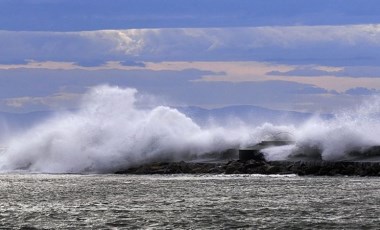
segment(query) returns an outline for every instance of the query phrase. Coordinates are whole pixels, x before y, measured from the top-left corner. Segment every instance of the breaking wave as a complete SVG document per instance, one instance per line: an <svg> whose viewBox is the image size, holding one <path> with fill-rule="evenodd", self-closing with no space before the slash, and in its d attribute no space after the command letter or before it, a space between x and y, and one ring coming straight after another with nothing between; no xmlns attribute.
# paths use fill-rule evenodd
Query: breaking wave
<svg viewBox="0 0 380 230"><path fill-rule="evenodd" d="M247 131L240 128L228 131L221 127L217 127L205 129L200 127L189 118L175 109L163 106L158 106L151 109L139 109L136 105L138 101L135 89L113 87L107 86L101 86L91 89L83 98L79 111L60 114L18 135L14 135L1 145L6 147L0 157L0 170L11 170L22 169L31 171L60 173L61 172L106 172L120 168L157 160L182 160L191 159L202 153L216 151L235 145L248 138Z"/></svg>
<svg viewBox="0 0 380 230"><path fill-rule="evenodd" d="M184 114L175 109L164 106L157 106L148 109L137 106L139 102L138 92L134 89L105 86L99 86L91 89L84 96L79 110L56 115L34 127L17 134L12 135L0 144L5 147L0 156L0 171L23 170L38 172L63 173L98 172L110 172L123 168L154 161L174 161L195 159L207 153L220 151L230 148L237 148L255 144L264 139L269 139L278 133L290 133L296 144L289 146L270 148L264 150L267 160L285 160L306 147L319 149L321 158L325 160L336 160L343 157L350 149L361 148L380 144L380 123L378 119L380 112L380 100L366 104L354 111L348 111L339 113L330 119L323 119L315 117L302 124L273 125L268 122L257 127L253 127L248 124L238 126L218 125L200 126Z"/></svg>
<svg viewBox="0 0 380 230"><path fill-rule="evenodd" d="M364 152L372 147L380 145L380 98L375 96L354 109L346 109L338 112L330 119L322 119L319 117L314 117L302 124L292 131L296 144L291 146L286 146L270 148L264 150L267 160L281 160L296 159L301 156L305 159L314 159L330 161L349 160L356 156L349 155L354 154L364 157Z"/></svg>

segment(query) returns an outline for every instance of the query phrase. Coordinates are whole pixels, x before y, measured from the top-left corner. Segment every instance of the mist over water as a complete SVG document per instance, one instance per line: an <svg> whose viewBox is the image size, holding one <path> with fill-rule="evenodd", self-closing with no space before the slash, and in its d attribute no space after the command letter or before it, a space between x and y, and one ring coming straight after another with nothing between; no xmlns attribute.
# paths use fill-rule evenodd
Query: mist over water
<svg viewBox="0 0 380 230"><path fill-rule="evenodd" d="M370 103L365 104L356 110L337 113L334 118L326 120L316 116L301 124L274 125L267 123L254 127L249 124L242 122L235 126L229 124L200 126L184 114L175 109L165 106L156 106L148 109L143 106L137 106L141 102L136 89L105 86L99 86L91 89L84 95L79 111L57 114L49 119L27 130L10 135L1 142L0 171L24 170L34 172L68 173L89 172L111 172L118 169L155 161L177 161L194 159L210 152L221 151L228 148L246 147L264 140L274 139L278 133L288 133L297 145L271 148L264 150L267 160L286 160L288 156L306 146L319 148L322 152L323 160L340 160L350 149L363 148L380 144L378 138L380 134L380 101L377 97Z"/></svg>

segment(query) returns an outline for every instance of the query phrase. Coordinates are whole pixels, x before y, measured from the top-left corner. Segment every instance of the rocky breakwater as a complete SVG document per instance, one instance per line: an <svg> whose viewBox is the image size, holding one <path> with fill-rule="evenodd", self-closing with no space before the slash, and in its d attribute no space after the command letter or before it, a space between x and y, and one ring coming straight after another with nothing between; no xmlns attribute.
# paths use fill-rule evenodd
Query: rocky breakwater
<svg viewBox="0 0 380 230"><path fill-rule="evenodd" d="M159 162L148 164L143 165L136 167L129 168L125 170L121 170L116 172L118 174L256 174L265 174L282 173L278 166L272 166L269 162L252 160L246 161L238 161L230 161L227 163L205 163L183 162L185 161L177 162ZM285 173L291 173L290 171ZM282 170L284 172L287 170Z"/></svg>
<svg viewBox="0 0 380 230"><path fill-rule="evenodd" d="M217 159L218 163L184 162L160 162L152 163L117 171L118 174L290 174L305 175L328 176L346 175L349 176L380 176L380 146L373 146L360 151L360 149L347 153L345 158L340 161L323 161L320 149L301 148L304 151L296 152L289 157L288 161L266 161L264 154L260 151L269 144L272 146L281 142L263 142L249 149L244 149L239 151L239 160L226 160L236 156L237 152L228 150L218 155L225 156Z"/></svg>
<svg viewBox="0 0 380 230"><path fill-rule="evenodd" d="M143 165L122 170L115 172L118 174L290 174L305 175L328 176L348 175L349 176L380 176L380 162L331 162L325 161L305 162L299 161L295 162L285 161L275 161L271 162L251 160L245 161L236 160L225 163L197 163L180 161L182 162L159 162Z"/></svg>

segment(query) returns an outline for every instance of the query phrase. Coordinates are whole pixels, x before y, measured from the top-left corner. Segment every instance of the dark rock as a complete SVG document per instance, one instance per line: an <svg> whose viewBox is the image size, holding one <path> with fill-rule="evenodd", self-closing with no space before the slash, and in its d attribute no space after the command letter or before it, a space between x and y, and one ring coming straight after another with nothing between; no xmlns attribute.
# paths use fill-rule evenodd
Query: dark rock
<svg viewBox="0 0 380 230"><path fill-rule="evenodd" d="M177 174L181 173L190 174L202 174L209 173L218 174L222 173L229 174L235 174L239 173L250 174L283 174L294 173L300 175L317 175L327 176L346 175L350 176L354 175L361 176L380 176L380 162L330 162L326 161L302 162L303 161L293 162L282 161L270 162L251 160L244 161L230 161L227 163L208 163L178 162L158 162L130 168L116 172L120 174Z"/></svg>
<svg viewBox="0 0 380 230"><path fill-rule="evenodd" d="M354 175L355 173L355 167L352 165L348 165L343 169L342 173L343 171L343 175Z"/></svg>
<svg viewBox="0 0 380 230"><path fill-rule="evenodd" d="M231 161L226 165L225 172L227 174L233 174L242 173L243 170L242 169L244 168L244 164L242 162L238 161Z"/></svg>
<svg viewBox="0 0 380 230"><path fill-rule="evenodd" d="M210 169L206 172L208 173L213 174L220 174L224 173L224 169L221 167L214 167Z"/></svg>
<svg viewBox="0 0 380 230"><path fill-rule="evenodd" d="M268 168L267 166L266 173L269 174L279 174L285 171L282 167L278 166L269 166Z"/></svg>

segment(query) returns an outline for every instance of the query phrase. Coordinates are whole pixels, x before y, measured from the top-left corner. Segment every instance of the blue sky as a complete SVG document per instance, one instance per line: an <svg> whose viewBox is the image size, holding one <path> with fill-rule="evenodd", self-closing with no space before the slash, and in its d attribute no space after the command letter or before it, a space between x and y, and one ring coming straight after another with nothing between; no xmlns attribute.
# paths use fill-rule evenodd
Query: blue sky
<svg viewBox="0 0 380 230"><path fill-rule="evenodd" d="M379 4L377 0L310 0L306 1L292 0L111 0L10 0L2 0L0 11L0 28L7 30L40 31L72 31L141 28L179 28L263 26L323 25L361 24L378 23L380 16Z"/></svg>
<svg viewBox="0 0 380 230"><path fill-rule="evenodd" d="M81 0L0 0L0 111L25 112L37 110L51 110L75 106L78 99L89 87L100 84L107 84L136 88L142 92L155 95L169 105L193 105L207 107L248 104L278 109L318 112L329 112L338 108L355 105L377 94L380 88L380 3L375 0L311 0L307 1L289 0L157 0L111 1Z"/></svg>

